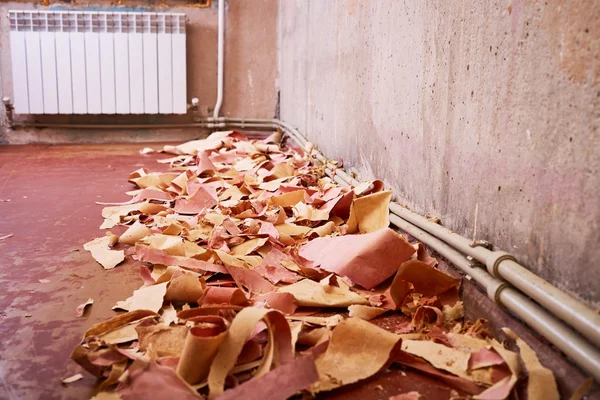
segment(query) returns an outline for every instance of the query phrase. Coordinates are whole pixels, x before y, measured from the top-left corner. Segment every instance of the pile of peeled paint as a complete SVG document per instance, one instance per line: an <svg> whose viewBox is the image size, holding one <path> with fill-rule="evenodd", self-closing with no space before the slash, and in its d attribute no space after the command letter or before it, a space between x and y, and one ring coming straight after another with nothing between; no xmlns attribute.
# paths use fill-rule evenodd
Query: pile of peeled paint
<svg viewBox="0 0 600 400"><path fill-rule="evenodd" d="M459 295L460 281L438 270L438 262L421 243L412 242L389 228L388 207L392 195L380 181L365 182L355 187L339 185L324 175L324 168L311 157L308 149L280 145L278 132L263 140L250 140L240 132L230 131L162 149L173 156L159 161L168 172L150 172L145 168L132 172L128 179L135 187L128 203L104 203L102 230L122 225L127 228L119 237L109 232L83 246L106 269L114 268L128 256L138 261L143 285L112 308L121 314L89 328L71 356L83 368L100 378L98 399L170 399L217 398L284 399L297 394L309 396L361 381L388 367L411 368L453 387L456 396L480 399L503 399L510 396L519 378L527 371L530 399L558 398L553 373L541 366L533 350L511 332L521 354L509 350L486 333L481 321L467 322ZM403 317L390 328L377 323L393 314ZM422 399L418 392L402 393L399 387L396 399ZM82 315L88 302L80 307L77 314Z"/></svg>

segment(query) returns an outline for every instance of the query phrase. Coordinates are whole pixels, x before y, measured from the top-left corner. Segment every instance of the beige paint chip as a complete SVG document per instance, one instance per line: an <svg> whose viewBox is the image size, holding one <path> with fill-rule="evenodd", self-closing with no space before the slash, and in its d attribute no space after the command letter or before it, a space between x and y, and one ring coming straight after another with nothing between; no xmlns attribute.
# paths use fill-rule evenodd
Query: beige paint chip
<svg viewBox="0 0 600 400"><path fill-rule="evenodd" d="M63 379L60 381L64 384L67 384L75 382L79 380L83 379L83 375L80 373L79 373Z"/></svg>
<svg viewBox="0 0 600 400"><path fill-rule="evenodd" d="M113 236L103 236L95 239L83 245L84 249L91 252L93 258L106 269L111 269L115 267L119 264L124 261L125 255L123 250L111 250L110 247L116 242Z"/></svg>
<svg viewBox="0 0 600 400"><path fill-rule="evenodd" d="M84 315L87 308L87 307L92 305L94 301L92 298L88 298L88 300L84 303L80 304L76 309L76 317L81 317Z"/></svg>
<svg viewBox="0 0 600 400"><path fill-rule="evenodd" d="M342 286L338 287L324 284L307 279L304 279L296 283L279 288L278 291L284 293L289 293L293 295L298 305L302 306L325 307L346 307L355 304L368 304L368 300L357 294Z"/></svg>
<svg viewBox="0 0 600 400"><path fill-rule="evenodd" d="M145 310L150 310L157 313L162 307L164 298L167 288L168 282L162 283L150 286L144 286L134 291L133 295L126 300L117 302L113 309L121 309L126 311Z"/></svg>

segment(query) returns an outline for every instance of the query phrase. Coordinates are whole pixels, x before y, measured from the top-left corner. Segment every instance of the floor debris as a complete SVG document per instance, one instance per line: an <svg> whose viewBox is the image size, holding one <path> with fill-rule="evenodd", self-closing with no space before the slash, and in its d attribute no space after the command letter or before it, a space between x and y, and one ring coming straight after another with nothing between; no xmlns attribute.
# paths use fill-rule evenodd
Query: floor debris
<svg viewBox="0 0 600 400"><path fill-rule="evenodd" d="M79 305L76 309L75 313L76 317L83 317L84 314L88 307L89 306L91 306L94 302L95 301L91 298L89 298L86 302Z"/></svg>
<svg viewBox="0 0 600 400"><path fill-rule="evenodd" d="M128 179L135 187L128 202L104 203L102 230L122 226L120 237L110 232L83 246L106 269L116 268L127 256L137 261L143 285L112 309L127 311L89 328L70 357L89 372L103 380L97 398L284 399L299 393L314 395L367 379L390 366L422 373L449 385L458 396L485 399L509 397L522 371L519 356L489 336L481 321L466 321L459 295L460 281L437 270L438 261L421 245L390 229L387 209L392 195L380 181L369 181L354 187L336 185L304 149L280 145L278 133L262 140L250 140L237 131L217 132L207 138L161 149L172 156L158 162L170 169L166 172L153 172L143 167L131 173ZM550 375L519 341L524 364L545 382ZM392 313L403 317L406 323L390 331L375 325L378 317ZM396 390L391 399L422 399L420 392ZM90 299L76 309L79 317L94 300ZM152 153L153 149L144 148L142 154Z"/></svg>
<svg viewBox="0 0 600 400"><path fill-rule="evenodd" d="M111 269L115 267L125 259L124 250L111 250L110 247L117 243L118 237L115 235L109 234L106 236L97 238L83 245L84 249L90 251L95 260L106 269Z"/></svg>
<svg viewBox="0 0 600 400"><path fill-rule="evenodd" d="M81 373L77 373L67 378L62 379L61 381L63 384L67 384L75 382L79 380L83 379L83 375Z"/></svg>

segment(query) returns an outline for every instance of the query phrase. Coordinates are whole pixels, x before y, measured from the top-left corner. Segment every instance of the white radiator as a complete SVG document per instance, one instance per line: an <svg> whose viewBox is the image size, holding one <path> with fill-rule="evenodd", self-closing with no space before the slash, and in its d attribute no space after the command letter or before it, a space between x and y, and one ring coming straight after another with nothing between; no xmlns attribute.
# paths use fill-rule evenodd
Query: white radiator
<svg viewBox="0 0 600 400"><path fill-rule="evenodd" d="M14 105L16 113L27 114L183 114L187 112L186 88L186 47L185 14L158 13L37 11L9 10Z"/></svg>

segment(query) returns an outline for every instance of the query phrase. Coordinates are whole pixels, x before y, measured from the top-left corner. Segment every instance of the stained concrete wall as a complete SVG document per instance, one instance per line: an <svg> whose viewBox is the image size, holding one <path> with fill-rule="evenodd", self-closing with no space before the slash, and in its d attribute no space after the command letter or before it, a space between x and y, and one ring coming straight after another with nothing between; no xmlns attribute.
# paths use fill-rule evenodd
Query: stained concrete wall
<svg viewBox="0 0 600 400"><path fill-rule="evenodd" d="M600 2L592 0L507 1L433 1L281 0L279 27L281 102L281 117L301 129L328 157L341 159L364 179L381 178L395 191L398 201L421 213L441 217L443 224L464 236L490 240L497 247L515 254L518 260L559 287L592 304L599 305L600 260L600 136Z"/></svg>
<svg viewBox="0 0 600 400"><path fill-rule="evenodd" d="M222 116L272 118L276 112L278 99L277 88L277 30L278 0L226 0L225 65L225 91ZM188 104L194 96L200 100L201 116L211 115L216 100L217 82L217 20L218 0L213 1L210 8L202 8L176 5L194 1L170 0L164 2L174 6L150 6L157 1L124 2L124 4L142 4L134 6L110 6L111 1L106 0L84 5L53 4L49 7L40 6L39 1L0 3L0 95L13 97L9 34L9 22L6 16L9 9L21 9L99 11L140 11L185 13L187 17L187 90ZM41 142L80 142L170 140L179 140L198 136L198 130L181 130L89 131L40 129L22 129L4 132L3 128L0 132L0 142L20 143ZM47 116L38 116L34 119L43 123L156 123L191 122L191 116L140 115L102 116ZM32 116L16 116L22 120L34 120ZM1 109L0 126L5 115Z"/></svg>

